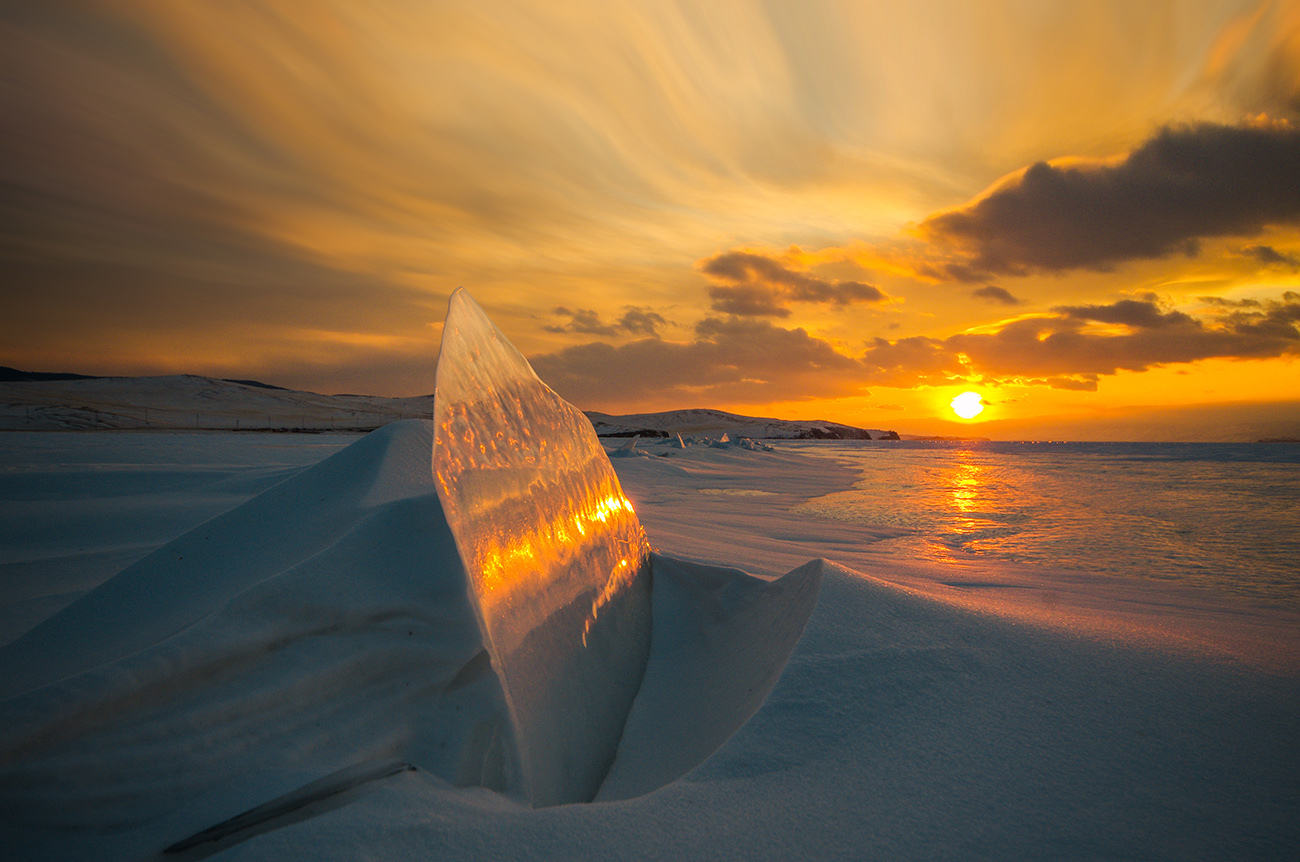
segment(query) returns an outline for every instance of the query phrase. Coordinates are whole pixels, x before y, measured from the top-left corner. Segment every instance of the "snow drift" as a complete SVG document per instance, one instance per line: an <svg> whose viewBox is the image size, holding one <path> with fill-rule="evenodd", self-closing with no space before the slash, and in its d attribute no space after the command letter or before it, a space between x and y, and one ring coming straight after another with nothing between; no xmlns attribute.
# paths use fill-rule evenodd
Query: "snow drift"
<svg viewBox="0 0 1300 862"><path fill-rule="evenodd" d="M638 796L676 779L702 762L754 712L775 683L814 605L822 567L813 562L776 581L651 555L643 531L588 423L541 383L467 295L454 297L439 375L438 424L413 419L389 425L140 560L0 651L0 801L10 846L45 856L145 856L227 820L233 835L245 811L269 821L410 765L453 786L489 788L535 806Z"/></svg>

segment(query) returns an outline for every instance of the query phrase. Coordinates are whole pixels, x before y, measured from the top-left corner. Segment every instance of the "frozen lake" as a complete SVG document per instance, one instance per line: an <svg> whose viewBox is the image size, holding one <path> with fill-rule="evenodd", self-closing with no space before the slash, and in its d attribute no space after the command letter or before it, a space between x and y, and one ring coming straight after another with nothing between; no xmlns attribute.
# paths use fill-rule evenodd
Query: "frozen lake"
<svg viewBox="0 0 1300 862"><path fill-rule="evenodd" d="M348 804L222 849L220 859L621 858L1291 859L1300 843L1300 677L1295 610L1266 591L1230 591L1202 579L1133 577L1108 564L1061 569L1051 560L997 549L995 532L972 544L951 540L965 526L995 529L1027 468L1052 476L1052 453L1007 458L999 453L781 445L774 452L642 444L650 456L613 460L655 550L774 577L818 556L843 564L827 567L814 613L776 687L754 717L707 761L679 780L637 799L534 810L484 789L457 789L416 771L387 778ZM196 433L10 433L0 438L0 578L7 641L152 550L358 440L357 436ZM43 813L52 825L35 827L32 819L0 824L0 837L23 858L144 858L189 833L165 817L94 833L56 825L77 818L68 788L20 789L9 783L5 806ZM853 519L825 509L826 502L869 493L873 517ZM1019 541L1053 521L1042 482ZM1111 468L1133 483L1168 464L1119 458ZM162 771L182 777L204 755L179 743ZM1231 462L1226 468L1202 459L1179 470L1294 470L1294 465ZM1184 505L1178 496L1152 495L1151 506ZM21 764L21 754L4 751L0 765ZM910 523L880 512L919 511ZM1097 470L1082 487L1105 485Z"/></svg>

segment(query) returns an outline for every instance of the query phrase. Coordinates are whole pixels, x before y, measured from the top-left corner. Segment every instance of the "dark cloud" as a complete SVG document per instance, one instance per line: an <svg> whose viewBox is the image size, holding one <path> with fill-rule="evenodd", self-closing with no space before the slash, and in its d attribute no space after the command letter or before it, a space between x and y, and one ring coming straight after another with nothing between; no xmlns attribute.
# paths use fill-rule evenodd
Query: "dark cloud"
<svg viewBox="0 0 1300 862"><path fill-rule="evenodd" d="M1023 300L1017 298L1003 288L993 285L987 285L972 291L972 297L985 299L991 302L995 302L1006 305L1018 305L1023 303Z"/></svg>
<svg viewBox="0 0 1300 862"><path fill-rule="evenodd" d="M659 314L647 308L629 307L619 321L619 326L629 333L650 336L657 336L659 327L667 324L666 319Z"/></svg>
<svg viewBox="0 0 1300 862"><path fill-rule="evenodd" d="M1250 245L1242 249L1243 254L1253 258L1260 263L1269 266L1285 266L1293 269L1300 268L1300 258L1293 254L1285 254L1278 251L1273 247L1265 245Z"/></svg>
<svg viewBox="0 0 1300 862"><path fill-rule="evenodd" d="M1059 377L1049 378L1042 382L1050 388L1071 391L1096 391L1098 387L1098 375L1087 374L1076 377Z"/></svg>
<svg viewBox="0 0 1300 862"><path fill-rule="evenodd" d="M842 306L854 303L874 303L886 301L889 297L876 286L856 281L826 280L795 271L768 257L748 252L728 252L703 261L700 266L703 272L725 283L710 288L713 310L729 314L751 317L771 316L786 317L791 314L790 304L796 302L830 304Z"/></svg>
<svg viewBox="0 0 1300 862"><path fill-rule="evenodd" d="M710 289L713 310L740 316L753 317L789 317L792 311L769 287L762 285L734 285L732 286L716 286Z"/></svg>
<svg viewBox="0 0 1300 862"><path fill-rule="evenodd" d="M557 333L573 332L599 335L612 337L619 334L618 326L601 322L598 312L588 309L570 309L562 306L558 306L553 310L556 315L570 318L567 324L547 325L542 328L546 331Z"/></svg>
<svg viewBox="0 0 1300 862"><path fill-rule="evenodd" d="M1241 308L1246 307L1255 308L1262 307L1262 303L1258 300L1249 298L1245 298L1238 300L1233 300L1217 296L1202 296L1196 298L1200 301L1209 305L1224 308Z"/></svg>
<svg viewBox="0 0 1300 862"><path fill-rule="evenodd" d="M568 323L542 326L545 331L559 333L579 333L613 337L626 334L650 336L654 337L658 335L658 328L667 324L667 320L661 315L648 308L629 306L625 307L623 316L617 322L607 323L602 321L597 311L588 309L571 309L558 305L554 310L554 314L569 318Z"/></svg>
<svg viewBox="0 0 1300 862"><path fill-rule="evenodd" d="M1164 312L1150 303L1125 300L1106 306L1066 307L1056 310L1056 316L1027 318L1013 322L994 333L966 333L945 339L943 347L965 357L971 368L981 374L1001 379L1032 377L1058 378L1048 385L1064 388L1066 379L1087 382L1120 370L1141 371L1156 366L1215 358L1264 358L1300 353L1300 333L1292 319L1300 310L1300 302L1288 298L1258 312L1236 311L1222 319L1200 320L1178 312ZM1088 321L1122 324L1128 331L1111 333L1090 332L1083 327Z"/></svg>
<svg viewBox="0 0 1300 862"><path fill-rule="evenodd" d="M1018 180L1003 185L960 208L928 217L918 228L921 235L936 245L948 247L958 257L938 268L950 278L966 281L985 279L990 273L1021 274L1035 270L1104 269L1127 260L1198 254L1200 238L1255 235L1268 225L1300 223L1300 130L1283 123L1256 123L1238 126L1203 124L1164 128L1119 163L1094 165L1052 165L1042 161L1028 168Z"/></svg>
<svg viewBox="0 0 1300 862"><path fill-rule="evenodd" d="M1177 311L1163 312L1151 301L1122 300L1108 305L1066 306L1059 306L1052 309L1067 318L1124 325L1129 327L1150 329L1171 326L1199 326L1199 322L1188 315Z"/></svg>
<svg viewBox="0 0 1300 862"><path fill-rule="evenodd" d="M1297 324L1300 324L1300 294L1292 291L1286 291L1281 300L1270 301L1258 305L1259 310L1245 310L1248 306L1243 305L1226 316L1224 323L1233 331L1243 335L1251 335L1263 338L1292 339L1297 338Z"/></svg>

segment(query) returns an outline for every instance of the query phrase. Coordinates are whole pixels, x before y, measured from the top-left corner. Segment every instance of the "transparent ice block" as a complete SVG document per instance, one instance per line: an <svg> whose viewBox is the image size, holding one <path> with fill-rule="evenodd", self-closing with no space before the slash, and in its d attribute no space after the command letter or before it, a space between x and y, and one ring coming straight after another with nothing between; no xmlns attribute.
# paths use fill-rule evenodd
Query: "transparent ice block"
<svg viewBox="0 0 1300 862"><path fill-rule="evenodd" d="M535 807L592 800L612 762L647 662L651 630L649 549L645 534L587 418L541 382L526 361L462 288L451 296L438 363L435 405L434 470L438 492L464 564L493 664L503 682L514 728L519 774L514 782Z"/></svg>

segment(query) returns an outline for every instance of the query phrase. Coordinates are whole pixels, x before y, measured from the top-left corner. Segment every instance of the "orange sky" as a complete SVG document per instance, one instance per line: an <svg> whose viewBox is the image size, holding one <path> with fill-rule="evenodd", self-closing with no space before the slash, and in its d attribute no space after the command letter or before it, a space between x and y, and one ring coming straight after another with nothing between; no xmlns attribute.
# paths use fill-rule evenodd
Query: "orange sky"
<svg viewBox="0 0 1300 862"><path fill-rule="evenodd" d="M1300 397L1300 2L843 3L377 3L13 3L0 13L4 240L0 364L32 370L109 374L199 373L322 391L401 395L428 393L448 294L463 284L559 393L583 408L618 413L701 406L929 433L1031 434L1096 417L1118 436L1142 410L1218 404L1233 413L1265 415ZM958 425L947 403L964 389L984 395L985 413Z"/></svg>

